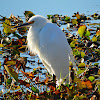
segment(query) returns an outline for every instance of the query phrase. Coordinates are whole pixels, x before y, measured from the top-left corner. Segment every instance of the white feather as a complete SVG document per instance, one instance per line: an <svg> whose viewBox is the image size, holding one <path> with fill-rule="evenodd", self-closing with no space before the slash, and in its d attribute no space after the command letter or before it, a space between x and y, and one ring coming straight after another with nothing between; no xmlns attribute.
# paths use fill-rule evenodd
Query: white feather
<svg viewBox="0 0 100 100"><path fill-rule="evenodd" d="M70 47L66 39L65 34L66 33L63 33L57 25L50 23L47 19L43 17L38 15L38 16L33 17L28 21L31 22L29 21L34 21L34 22L31 26L28 32L27 38L28 44L28 46L31 52L35 54L39 54L38 55L42 62L44 64L48 71L51 75L55 74L57 78L58 81L59 79L59 81L63 79L68 73L69 75L69 61L73 59L72 52Z"/></svg>

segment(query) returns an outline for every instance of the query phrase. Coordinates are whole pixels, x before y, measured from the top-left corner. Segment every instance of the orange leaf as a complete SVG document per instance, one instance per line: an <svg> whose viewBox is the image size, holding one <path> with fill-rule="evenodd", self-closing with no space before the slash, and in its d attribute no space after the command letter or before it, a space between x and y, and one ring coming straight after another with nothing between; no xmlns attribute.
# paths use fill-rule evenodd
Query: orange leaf
<svg viewBox="0 0 100 100"><path fill-rule="evenodd" d="M86 88L87 86L86 87L86 83L87 82L83 81L81 83L82 88Z"/></svg>
<svg viewBox="0 0 100 100"><path fill-rule="evenodd" d="M26 87L30 87L30 84L28 83L25 84Z"/></svg>
<svg viewBox="0 0 100 100"><path fill-rule="evenodd" d="M48 78L49 80L48 76L44 82L45 84L48 83Z"/></svg>
<svg viewBox="0 0 100 100"><path fill-rule="evenodd" d="M60 90L56 90L55 93L56 95L60 93Z"/></svg>
<svg viewBox="0 0 100 100"><path fill-rule="evenodd" d="M92 82L88 80L87 82L86 80L86 84L88 89L92 89Z"/></svg>
<svg viewBox="0 0 100 100"><path fill-rule="evenodd" d="M81 83L82 85L81 84L82 88L85 88L92 89L92 82L88 80L89 81L82 81Z"/></svg>
<svg viewBox="0 0 100 100"><path fill-rule="evenodd" d="M30 77L31 81L34 77L34 75L32 71L31 73L27 73L29 79Z"/></svg>
<svg viewBox="0 0 100 100"><path fill-rule="evenodd" d="M80 19L80 15L78 14L76 14L77 19Z"/></svg>
<svg viewBox="0 0 100 100"><path fill-rule="evenodd" d="M28 78L33 79L34 75L33 72L29 72L29 74L27 71L27 73L21 70L20 71Z"/></svg>
<svg viewBox="0 0 100 100"><path fill-rule="evenodd" d="M24 71L20 70L25 76L26 74Z"/></svg>
<svg viewBox="0 0 100 100"><path fill-rule="evenodd" d="M49 89L55 91L56 89L54 86L50 85L49 87L51 88Z"/></svg>

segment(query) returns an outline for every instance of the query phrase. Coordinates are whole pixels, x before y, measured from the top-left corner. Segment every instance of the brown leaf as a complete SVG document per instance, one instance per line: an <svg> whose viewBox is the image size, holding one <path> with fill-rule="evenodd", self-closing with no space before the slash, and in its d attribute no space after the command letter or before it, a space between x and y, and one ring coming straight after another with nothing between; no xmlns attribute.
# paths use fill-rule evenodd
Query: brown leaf
<svg viewBox="0 0 100 100"><path fill-rule="evenodd" d="M55 93L56 95L60 93L60 90L56 90Z"/></svg>
<svg viewBox="0 0 100 100"><path fill-rule="evenodd" d="M35 79L36 83L37 82L39 81L39 77L38 75Z"/></svg>
<svg viewBox="0 0 100 100"><path fill-rule="evenodd" d="M27 86L25 87L30 87L30 84L25 81L21 80L18 80L18 82L22 85Z"/></svg>

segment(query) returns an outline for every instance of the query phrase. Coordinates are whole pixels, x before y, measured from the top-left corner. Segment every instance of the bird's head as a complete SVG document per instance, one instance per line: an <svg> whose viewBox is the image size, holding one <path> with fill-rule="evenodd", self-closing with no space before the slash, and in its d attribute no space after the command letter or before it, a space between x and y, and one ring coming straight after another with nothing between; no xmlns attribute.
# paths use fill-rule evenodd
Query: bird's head
<svg viewBox="0 0 100 100"><path fill-rule="evenodd" d="M27 21L29 22L13 27L15 28L19 28L24 26L28 27L32 26L33 27L43 27L48 21L45 17L38 15L34 16L33 16Z"/></svg>

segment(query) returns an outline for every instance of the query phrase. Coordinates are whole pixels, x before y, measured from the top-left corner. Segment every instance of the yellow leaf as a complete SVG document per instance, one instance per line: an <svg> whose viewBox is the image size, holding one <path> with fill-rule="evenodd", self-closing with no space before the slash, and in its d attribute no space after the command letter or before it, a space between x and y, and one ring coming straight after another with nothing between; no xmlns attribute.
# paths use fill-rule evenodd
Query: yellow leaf
<svg viewBox="0 0 100 100"><path fill-rule="evenodd" d="M4 29L3 30L5 34L6 32L6 34L15 32L17 29L13 28L15 29L11 29L15 26L11 26L11 24L10 20L5 20L5 22L3 22L3 25Z"/></svg>
<svg viewBox="0 0 100 100"><path fill-rule="evenodd" d="M97 41L97 37L95 36L93 36L92 41L92 42L96 42Z"/></svg>
<svg viewBox="0 0 100 100"><path fill-rule="evenodd" d="M0 44L0 47L4 47L4 45L2 44Z"/></svg>
<svg viewBox="0 0 100 100"><path fill-rule="evenodd" d="M85 67L85 63L81 63L77 66L80 67L84 68Z"/></svg>
<svg viewBox="0 0 100 100"><path fill-rule="evenodd" d="M96 33L97 37L98 36L100 35L100 31L99 29Z"/></svg>
<svg viewBox="0 0 100 100"><path fill-rule="evenodd" d="M81 25L83 26L80 26L78 30L78 34L79 34L81 38L83 37L86 29L86 25Z"/></svg>
<svg viewBox="0 0 100 100"><path fill-rule="evenodd" d="M98 73L100 76L100 70L99 68Z"/></svg>
<svg viewBox="0 0 100 100"><path fill-rule="evenodd" d="M84 58L85 54L84 52L81 52L81 57Z"/></svg>
<svg viewBox="0 0 100 100"><path fill-rule="evenodd" d="M23 45L19 48L18 47L19 51L21 49L25 49L27 47Z"/></svg>
<svg viewBox="0 0 100 100"><path fill-rule="evenodd" d="M16 61L11 60L9 61L8 61L4 64L11 65L16 65Z"/></svg>
<svg viewBox="0 0 100 100"><path fill-rule="evenodd" d="M0 54L3 54L3 51L0 51Z"/></svg>
<svg viewBox="0 0 100 100"><path fill-rule="evenodd" d="M17 85L16 90L21 88L19 87L21 86L18 86Z"/></svg>

